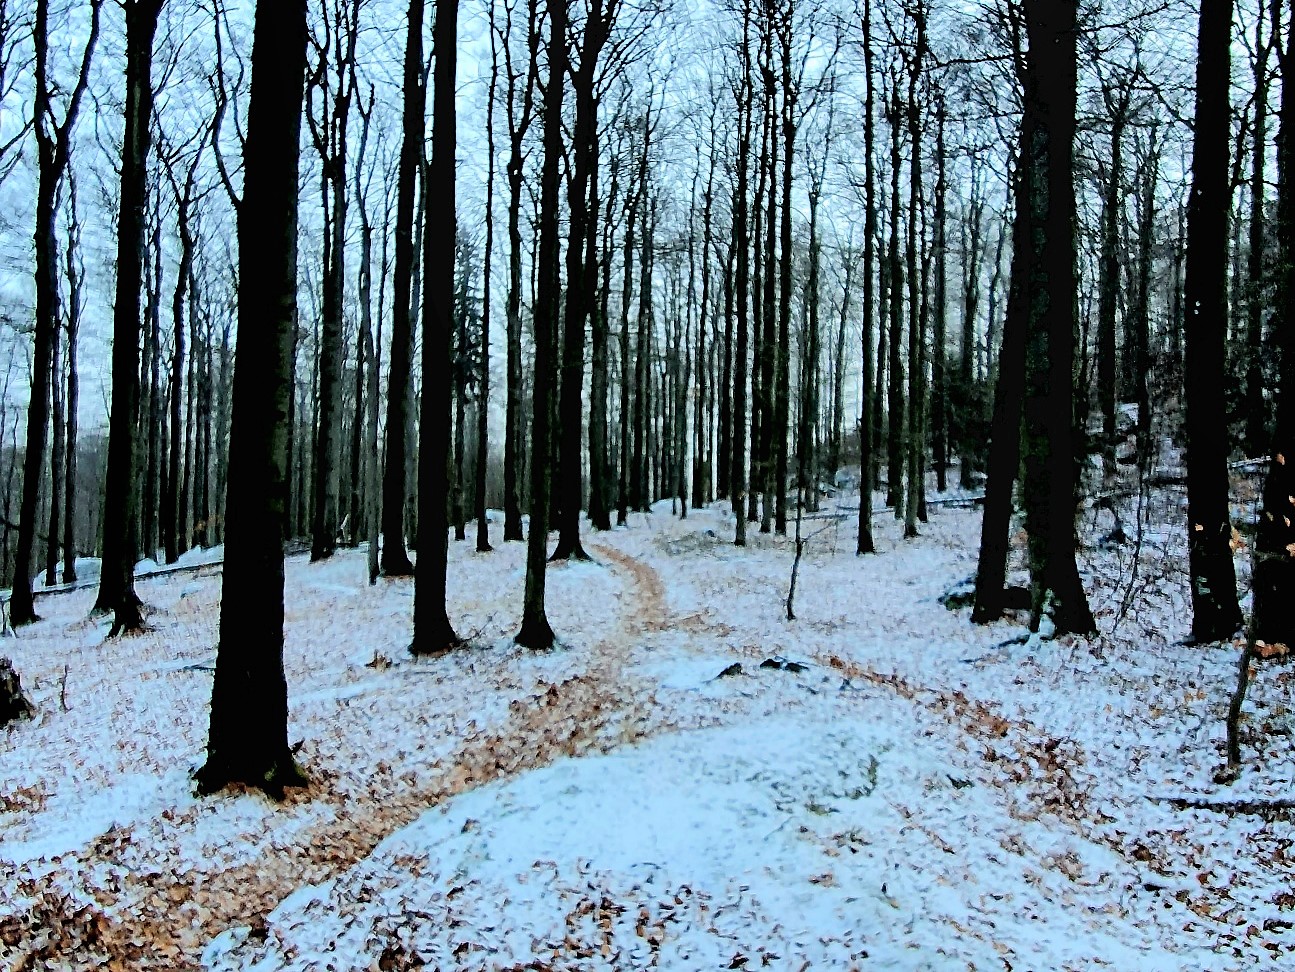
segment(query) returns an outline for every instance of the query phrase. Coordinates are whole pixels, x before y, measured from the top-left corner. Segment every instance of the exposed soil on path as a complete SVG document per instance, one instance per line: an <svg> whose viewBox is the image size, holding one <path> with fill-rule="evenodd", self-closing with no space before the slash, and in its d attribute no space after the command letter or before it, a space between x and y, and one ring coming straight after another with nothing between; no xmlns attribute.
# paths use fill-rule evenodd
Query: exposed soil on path
<svg viewBox="0 0 1295 972"><path fill-rule="evenodd" d="M194 809L164 813L157 833L136 835L129 827L108 832L85 849L63 856L48 872L17 878L19 894L30 902L24 911L0 918L0 955L11 969L104 967L125 970L197 970L204 944L229 926L246 925L263 938L268 914L295 888L323 882L367 857L383 838L410 823L424 811L471 789L536 769L562 757L608 750L665 728L652 714L654 701L648 688L627 687L624 672L639 634L669 625L662 582L653 568L610 547L594 546L627 581L617 633L593 647L587 670L551 683L540 679L510 702L501 724L480 728L470 719L465 726L450 718L429 729L458 734L463 742L431 778L414 780L393 770L373 778L363 801L333 792L327 779L316 779L308 789L289 792L287 806L308 805L319 822L286 836L274 835L272 821L258 841L260 853L238 864L216 857L197 869L184 845L199 815ZM79 885L90 892L95 904L66 890ZM470 665L479 674L485 662ZM239 799L262 800L251 793Z"/></svg>

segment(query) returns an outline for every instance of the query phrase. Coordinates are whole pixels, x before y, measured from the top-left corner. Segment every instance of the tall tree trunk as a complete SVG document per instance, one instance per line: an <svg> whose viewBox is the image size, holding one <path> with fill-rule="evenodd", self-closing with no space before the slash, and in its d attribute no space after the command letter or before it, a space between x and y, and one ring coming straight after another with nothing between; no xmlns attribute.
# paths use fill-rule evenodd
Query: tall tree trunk
<svg viewBox="0 0 1295 972"><path fill-rule="evenodd" d="M490 348L492 263L494 240L494 190L496 159L495 155L494 116L498 77L494 6L489 10L492 58L492 70L488 90L486 123L487 143L487 170L485 212L485 237L482 282L483 292L480 331L481 368L477 412L477 451L474 481L475 485L476 549L479 553L491 551L487 510L487 481L489 454Z"/></svg>
<svg viewBox="0 0 1295 972"><path fill-rule="evenodd" d="M60 519L63 513L65 474L64 402L62 388L61 336L57 330L51 349L51 417L52 435L50 463L51 483L50 504L46 550L46 585L51 586L58 582L59 552L59 540L61 536L61 526Z"/></svg>
<svg viewBox="0 0 1295 972"><path fill-rule="evenodd" d="M67 356L65 509L63 521L63 583L73 583L76 579L77 546L76 542L78 420L79 398L78 345L81 314L83 266L77 251L80 245L80 227L77 213L76 178L70 175L68 204L69 224L67 251L65 255L68 281Z"/></svg>
<svg viewBox="0 0 1295 972"><path fill-rule="evenodd" d="M425 0L410 0L403 72L403 120L397 191L393 279L394 288L390 369L388 379L385 462L382 507L382 573L387 576L410 576L414 571L406 550L405 520L408 450L407 432L410 404L412 339L412 281L415 250L413 237L415 184L420 164L425 128L426 96L423 69L422 37Z"/></svg>
<svg viewBox="0 0 1295 972"><path fill-rule="evenodd" d="M762 494L760 533L768 533L772 531L777 494L785 487L785 479L781 486L776 484L777 465L776 438L779 431L778 390L774 385L782 373L779 363L780 346L779 341L780 324L777 283L778 193L778 163L780 148L777 135L778 117L776 94L771 90L769 94L769 120L768 195L764 221L763 261L764 265L761 350L761 411L759 484ZM772 80L772 32L767 42L769 50L768 78Z"/></svg>
<svg viewBox="0 0 1295 972"><path fill-rule="evenodd" d="M580 540L580 515L583 503L582 411L583 407L585 328L596 289L586 258L587 243L595 234L598 214L590 208L590 198L596 199L596 171L598 147L597 93L595 89L598 62L619 0L612 0L607 8L602 0L591 0L583 30L579 64L572 76L575 111L572 151L572 172L567 193L569 218L566 257L566 290L559 407L559 443L560 505L559 540L552 559L589 559Z"/></svg>
<svg viewBox="0 0 1295 972"><path fill-rule="evenodd" d="M144 221L147 198L147 163L150 145L153 102L151 71L153 41L163 0L128 0L126 5L126 77L125 130L123 139L112 362L112 407L110 417L105 506L114 514L105 520L102 573L95 609L115 612L110 635L143 629L140 601L134 590L134 570L138 552L137 515L139 499L136 478L137 421L140 392L139 351L141 270L144 247Z"/></svg>
<svg viewBox="0 0 1295 972"><path fill-rule="evenodd" d="M274 796L304 781L289 748L287 736L287 695L283 667L284 576L283 555L287 491L288 401L293 392L292 332L296 316L297 264L296 254L298 152L305 66L306 0L258 0L252 58L252 82L244 160L244 194L238 217L239 255L239 327L233 410L229 485L232 519L227 528L219 642L212 696L207 762L196 774L200 792L214 792L235 781L259 788Z"/></svg>
<svg viewBox="0 0 1295 972"><path fill-rule="evenodd" d="M948 435L948 390L946 342L947 338L946 303L947 299L946 244L947 221L946 204L947 189L945 132L946 108L943 95L937 98L937 128L936 173L933 254L934 269L933 326L931 349L931 416L932 460L935 467L937 490L943 494L947 489L947 468L949 460Z"/></svg>
<svg viewBox="0 0 1295 972"><path fill-rule="evenodd" d="M910 147L909 170L909 198L905 257L908 294L908 408L904 455L907 461L906 493L904 505L904 537L909 538L918 536L917 526L921 493L924 442L923 403L925 376L922 359L925 334L918 263L918 251L923 242L921 211L923 204L922 110L918 100L918 86L923 71L926 48L925 8L920 1L911 8L910 16L914 17L916 34L915 49L908 62L909 76L906 109Z"/></svg>
<svg viewBox="0 0 1295 972"><path fill-rule="evenodd" d="M773 474L775 509L775 532L785 537L787 530L787 482L789 466L790 344L792 282L792 198L797 96L796 84L793 78L791 60L793 0L787 0L780 30L781 48L783 167L781 186L779 292L776 372L774 382L774 441Z"/></svg>
<svg viewBox="0 0 1295 972"><path fill-rule="evenodd" d="M534 315L535 357L532 426L532 498L522 625L515 642L530 649L547 650L556 640L546 615L545 598L551 467L552 346L559 316L559 184L562 149L562 106L567 68L566 38L569 0L546 0L550 29L548 82L544 90L544 155L541 176L541 218L539 230L538 285Z"/></svg>
<svg viewBox="0 0 1295 972"><path fill-rule="evenodd" d="M1268 94L1267 82L1269 47L1263 36L1264 15L1256 17L1255 46L1256 53L1254 102L1255 108L1252 161L1247 300L1245 398L1245 437L1248 454L1257 455L1267 446L1266 426L1267 412L1264 400L1263 377L1263 310L1265 302L1265 224L1264 205L1266 170Z"/></svg>
<svg viewBox="0 0 1295 972"><path fill-rule="evenodd" d="M457 46L458 0L437 0L433 40L435 63L433 79L433 132L430 162L425 171L426 185L436 189L425 194L424 295L422 357L423 390L421 402L419 460L419 536L414 611L414 633L410 651L416 655L439 654L462 643L447 617L447 525L448 457L451 399L453 391L451 345L454 324L455 258L455 156L456 142L455 79Z"/></svg>
<svg viewBox="0 0 1295 972"><path fill-rule="evenodd" d="M1028 47L1025 116L1031 119L1022 164L1030 169L1030 215L1029 330L1026 343L1026 394L1024 404L1024 489L1033 599L1031 629L1037 630L1044 614L1050 614L1057 633L1093 634L1096 628L1077 569L1075 541L1074 382L1073 377L1076 303L1073 160L1076 96L1076 0L1049 0L1027 10Z"/></svg>
<svg viewBox="0 0 1295 972"><path fill-rule="evenodd" d="M453 394L453 470L449 493L450 516L456 541L466 541L466 530L464 496L464 471L466 456L467 386L470 363L468 318L470 311L466 297L469 284L469 265L466 254L460 253L462 263L460 279L462 290L453 290L451 329L452 340L450 345L451 383Z"/></svg>
<svg viewBox="0 0 1295 972"><path fill-rule="evenodd" d="M161 238L161 216L159 211L155 225L152 244L154 263L148 303L149 334L146 345L146 414L141 417L141 425L145 434L147 462L143 464L142 544L144 556L151 560L156 560L159 545L158 541L157 516L161 470L162 426L160 368L161 350L162 255Z"/></svg>
<svg viewBox="0 0 1295 972"><path fill-rule="evenodd" d="M1137 431L1137 455L1140 468L1145 471L1151 467L1151 407L1148 378L1152 365L1150 350L1150 297L1156 212L1155 196L1158 179L1159 153L1156 130L1153 126L1150 143L1140 176L1142 192L1138 215L1138 258L1136 291L1133 311L1130 316L1130 334L1127 341L1133 346L1125 351L1133 356L1133 398L1138 408Z"/></svg>
<svg viewBox="0 0 1295 972"><path fill-rule="evenodd" d="M37 621L32 594L32 576L41 484L44 478L44 449L49 430L49 412L52 347L57 338L57 303L55 219L59 185L70 160L71 136L88 81L91 61L99 30L99 18L102 0L92 0L90 31L84 47L78 79L69 96L63 122L50 128L51 92L55 85L48 68L49 32L49 0L37 0L32 29L35 47L35 97L33 114L38 166L35 235L35 323L31 393L27 419L23 486L20 504L18 536L10 604L10 621L16 626Z"/></svg>
<svg viewBox="0 0 1295 972"><path fill-rule="evenodd" d="M1275 435L1272 456L1265 481L1255 543L1253 635L1257 645L1295 647L1295 612L1290 611L1295 592L1295 475L1295 313L1290 304L1295 295L1295 82L1295 50L1289 32L1283 45L1279 31L1273 32L1282 78L1277 146L1278 190L1275 230L1278 248L1274 329L1280 353ZM1271 8L1275 20L1281 11L1275 2ZM1284 4L1289 22L1291 4Z"/></svg>
<svg viewBox="0 0 1295 972"><path fill-rule="evenodd" d="M748 203L749 165L753 119L753 85L750 40L751 0L743 0L743 34L741 44L742 69L736 91L738 136L735 183L733 197L733 273L735 346L732 364L731 451L730 493L735 522L735 546L746 546L746 432L748 364L748 297L750 240L748 234Z"/></svg>
<svg viewBox="0 0 1295 972"><path fill-rule="evenodd" d="M183 418L185 363L185 335L184 312L194 249L189 220L190 201L188 192L194 170L192 168L184 191L176 193L178 230L180 239L180 258L172 299L173 347L171 365L169 408L170 412L169 433L170 441L169 454L168 487L162 499L161 521L167 564L175 563L187 542L182 512L186 497L182 497L182 456L186 431Z"/></svg>
<svg viewBox="0 0 1295 972"><path fill-rule="evenodd" d="M874 388L874 368L872 334L875 319L879 333L884 334L886 325L877 314L874 289L877 224L874 152L875 122L875 76L873 68L872 23L872 0L864 0L862 22L862 38L864 46L864 69L867 88L864 111L865 193L865 213L863 267L863 319L861 341L861 408L858 427L860 453L859 504L856 555L875 553L872 531L872 498L875 476L876 457L873 447L874 416L879 410L879 398Z"/></svg>
<svg viewBox="0 0 1295 972"><path fill-rule="evenodd" d="M638 175L627 194L626 213L626 227L624 238L619 351L621 370L620 405L620 451L617 511L617 525L626 525L628 510L632 505L637 510L637 500L633 492L635 479L631 471L631 464L638 451L632 451L632 434L637 428L637 418L631 414L630 339L630 318L629 311L633 294L634 249L636 220L644 192L647 156L645 141L645 150L639 165ZM650 139L650 117L645 123L645 139Z"/></svg>
<svg viewBox="0 0 1295 972"><path fill-rule="evenodd" d="M1029 272L1029 210L1034 172L1027 160L1034 117L1023 119L1013 184L1014 211L1011 236L1013 241L1007 308L996 371L984 507L979 548L972 622L980 625L1000 619L1004 608L1004 584L1006 577L1014 489L1020 466L1028 301L1027 276ZM991 301L990 314L995 312Z"/></svg>
<svg viewBox="0 0 1295 972"><path fill-rule="evenodd" d="M1113 477L1115 472L1116 410L1118 396L1116 351L1117 307L1120 284L1120 224L1123 177L1123 136L1127 117L1129 89L1123 86L1117 94L1105 89L1103 93L1111 118L1110 159L1103 199L1101 251L1099 281L1097 390L1102 423L1102 450L1104 473L1107 478ZM1086 427L1088 409L1081 407L1080 417ZM1086 399L1086 389L1080 386L1081 401Z"/></svg>
<svg viewBox="0 0 1295 972"><path fill-rule="evenodd" d="M633 408L634 435L633 440L633 464L630 489L632 507L637 511L649 511L653 497L649 494L652 488L649 474L651 443L650 376L652 313L653 239L654 231L654 203L648 199L649 190L645 177L641 190L644 202L644 220L635 352L635 386ZM646 165L646 145L645 141L644 165Z"/></svg>
<svg viewBox="0 0 1295 972"><path fill-rule="evenodd" d="M595 530L610 530L611 488L609 469L609 431L608 417L609 395L609 297L613 236L612 214L619 188L619 168L617 160L613 158L610 191L606 202L600 204L603 210L602 283L596 299L591 304L591 378L588 452L589 460L589 519ZM597 263L595 233L589 232L587 241L585 265L587 290L592 292L600 268ZM596 200L596 189L590 194Z"/></svg>
<svg viewBox="0 0 1295 972"><path fill-rule="evenodd" d="M311 562L329 558L335 550L340 526L340 481L342 454L343 316L348 186L346 176L348 122L355 75L350 66L354 63L359 0L352 0L354 15L348 15L346 2L337 2L329 29L334 41L332 52L322 47L320 66L309 90L319 87L328 92L329 59L336 78L336 86L331 105L325 103L325 122L318 126L308 112L315 145L321 159L325 220L320 339L318 348L319 404L316 414L316 442L312 489L314 499Z"/></svg>
<svg viewBox="0 0 1295 972"><path fill-rule="evenodd" d="M978 382L977 320L981 294L981 263L985 256L982 244L984 199L978 154L969 155L970 175L968 214L964 224L964 254L963 313L958 370L958 382L962 397L959 443L959 485L964 491L973 488L978 465L983 455L983 438L975 434L975 430L984 430L981 423L985 390Z"/></svg>
<svg viewBox="0 0 1295 972"><path fill-rule="evenodd" d="M902 159L899 94L893 84L887 118L891 131L891 196L889 218L889 241L886 262L890 303L890 330L888 338L888 424L886 445L888 460L887 492L886 505L893 508L895 519L903 521L905 514L905 494L903 488L903 475L906 450L904 385L905 378L901 354L903 329L904 271L900 261L899 237L900 229L900 178Z"/></svg>
<svg viewBox="0 0 1295 972"><path fill-rule="evenodd" d="M1194 638L1201 643L1230 638L1241 625L1231 544L1232 532L1228 497L1226 416L1219 406L1225 383L1227 235L1230 57L1233 14L1233 0L1219 0L1202 6L1200 15L1192 178L1187 217L1186 288L1186 353L1185 370L1188 485L1188 539Z"/></svg>

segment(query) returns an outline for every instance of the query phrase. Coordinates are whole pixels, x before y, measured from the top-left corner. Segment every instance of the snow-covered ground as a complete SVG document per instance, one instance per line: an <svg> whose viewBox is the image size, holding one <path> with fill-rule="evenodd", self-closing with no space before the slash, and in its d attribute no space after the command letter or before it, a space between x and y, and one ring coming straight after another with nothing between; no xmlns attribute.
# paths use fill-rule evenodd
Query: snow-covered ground
<svg viewBox="0 0 1295 972"><path fill-rule="evenodd" d="M4 642L40 711L35 721L0 732L0 956L11 968L292 969L1280 969L1295 961L1295 826L1282 808L1183 809L1187 803L1289 799L1295 762L1289 670L1261 668L1247 709L1245 774L1232 788L1213 784L1238 648L1180 646L1188 627L1176 528L1147 532L1135 574L1131 547L1085 550L1085 575L1103 634L1093 641L1025 641L1020 619L978 629L936 599L973 571L979 514L935 506L920 539L905 542L889 513L876 516L879 555L857 559L850 498L811 521L792 622L784 618L792 542L751 532L747 550L731 547L732 519L719 507L672 518L667 502L623 529L585 537L594 562L552 568L548 611L563 647L538 656L511 645L522 593L524 548L512 543L478 555L471 541L451 545L452 615L473 646L432 661L407 656L413 588L406 580L367 585L363 552L343 552L321 566L289 560L286 660L293 740L314 783L279 806L254 793L194 799L188 774L202 760L220 591L219 565L140 581L139 590L153 610L147 635L105 642L107 620L87 619L94 590L41 596L43 622ZM1110 526L1095 513L1085 527L1096 537Z"/></svg>

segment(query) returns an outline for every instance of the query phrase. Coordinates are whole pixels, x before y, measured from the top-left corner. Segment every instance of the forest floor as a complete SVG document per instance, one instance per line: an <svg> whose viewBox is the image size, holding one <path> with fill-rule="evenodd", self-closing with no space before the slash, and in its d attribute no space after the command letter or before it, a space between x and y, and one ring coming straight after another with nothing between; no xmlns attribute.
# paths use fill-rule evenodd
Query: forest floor
<svg viewBox="0 0 1295 972"><path fill-rule="evenodd" d="M980 514L935 506L920 538L905 542L889 513L876 516L879 554L856 558L852 498L808 521L793 622L784 618L793 542L752 532L745 551L731 547L732 519L719 507L672 517L668 501L611 533L586 535L593 561L551 568L548 612L562 647L536 655L511 644L523 588L524 546L510 543L479 555L471 541L451 545L451 615L471 646L432 661L408 656L412 582L366 583L364 553L344 550L323 565L289 559L285 658L292 739L313 782L278 805L253 792L195 799L189 774L203 759L220 598L220 567L139 581L151 629L141 636L105 641L107 621L89 618L94 590L41 597L43 621L4 643L38 709L36 719L0 731L0 962L12 969L322 970L399 969L1279 969L1295 963L1295 826L1288 803L1295 766L1290 668L1262 666L1246 707L1244 775L1230 788L1214 784L1239 647L1185 647L1188 619L1177 496L1166 492L1140 547L1099 545L1107 514L1086 518L1082 569L1102 633L1096 639L1029 640L1022 616L979 628L937 598L973 573Z"/></svg>

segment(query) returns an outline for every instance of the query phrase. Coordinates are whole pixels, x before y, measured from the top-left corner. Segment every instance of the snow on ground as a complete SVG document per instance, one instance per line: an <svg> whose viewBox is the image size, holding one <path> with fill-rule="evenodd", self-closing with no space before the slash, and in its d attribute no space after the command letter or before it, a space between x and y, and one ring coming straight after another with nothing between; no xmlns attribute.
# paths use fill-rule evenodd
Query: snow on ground
<svg viewBox="0 0 1295 972"><path fill-rule="evenodd" d="M1159 510L1169 528L1146 534L1135 574L1131 547L1086 549L1083 567L1103 634L1093 641L1026 642L1019 619L977 629L936 599L973 570L979 514L935 506L919 540L905 542L889 513L876 516L879 555L857 559L850 498L803 524L808 541L791 623L784 614L793 543L751 531L747 550L733 549L731 516L717 506L672 518L668 501L623 529L585 538L595 562L552 568L548 613L564 645L544 656L519 651L508 639L520 614L524 548L514 543L477 555L471 542L451 545L451 612L474 646L434 661L409 659L410 582L366 583L363 553L343 552L324 565L289 560L286 658L293 738L315 783L277 807L255 793L194 800L187 773L202 760L218 616L219 566L140 581L153 629L141 637L105 642L106 621L87 618L94 591L43 595L36 604L47 619L6 644L40 710L36 721L0 732L0 956L13 967L236 970L457 969L1202 969L1285 968L1295 950L1291 813L1181 808L1183 803L1288 798L1295 761L1287 670L1262 668L1248 708L1245 775L1230 789L1212 783L1238 649L1181 647L1187 628L1173 508Z"/></svg>

